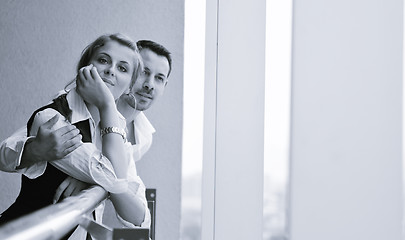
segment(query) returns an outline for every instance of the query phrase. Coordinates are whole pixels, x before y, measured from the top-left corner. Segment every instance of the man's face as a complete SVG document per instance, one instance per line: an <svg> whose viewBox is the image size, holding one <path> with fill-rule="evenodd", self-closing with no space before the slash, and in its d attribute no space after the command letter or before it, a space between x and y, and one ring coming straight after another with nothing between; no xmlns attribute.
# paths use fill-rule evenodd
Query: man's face
<svg viewBox="0 0 405 240"><path fill-rule="evenodd" d="M137 100L137 105L136 109L140 111L147 110L152 104L156 100L163 94L165 87L167 83L167 76L169 72L169 64L167 58L163 56L158 55L149 49L145 48L140 51L141 56L144 64L144 69L140 75L137 79L132 88L132 92Z"/></svg>

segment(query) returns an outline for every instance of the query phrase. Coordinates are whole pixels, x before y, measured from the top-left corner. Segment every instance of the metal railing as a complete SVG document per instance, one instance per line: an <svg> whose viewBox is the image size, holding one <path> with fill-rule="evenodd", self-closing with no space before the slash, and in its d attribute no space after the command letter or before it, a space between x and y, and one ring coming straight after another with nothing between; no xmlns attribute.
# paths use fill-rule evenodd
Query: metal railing
<svg viewBox="0 0 405 240"><path fill-rule="evenodd" d="M146 196L149 210L151 214L151 224L150 228L110 229L110 228L100 223L97 223L86 215L90 214L107 196L107 192L100 186L94 185L75 196L71 196L65 199L61 202L41 209L12 221L0 227L0 239L3 240L48 240L59 239L69 233L78 225L82 227L86 230L94 237L105 240L116 239L125 239L138 240L155 239L156 196L156 189L146 189Z"/></svg>
<svg viewBox="0 0 405 240"><path fill-rule="evenodd" d="M107 196L107 192L100 186L93 186L88 189L84 190L78 195L67 198L61 202L53 205L48 206L25 216L12 221L0 227L0 239L5 240L27 240L34 239L38 240L47 239L45 240L59 239L76 227L87 213L91 213Z"/></svg>

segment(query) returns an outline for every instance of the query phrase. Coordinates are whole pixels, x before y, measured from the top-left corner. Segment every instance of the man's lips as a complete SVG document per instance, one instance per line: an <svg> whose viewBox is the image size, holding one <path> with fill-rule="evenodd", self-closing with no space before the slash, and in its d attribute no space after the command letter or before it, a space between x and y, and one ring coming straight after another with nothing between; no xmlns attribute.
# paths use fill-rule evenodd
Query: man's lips
<svg viewBox="0 0 405 240"><path fill-rule="evenodd" d="M144 98L153 99L153 97L149 94L141 92L136 92L136 94Z"/></svg>

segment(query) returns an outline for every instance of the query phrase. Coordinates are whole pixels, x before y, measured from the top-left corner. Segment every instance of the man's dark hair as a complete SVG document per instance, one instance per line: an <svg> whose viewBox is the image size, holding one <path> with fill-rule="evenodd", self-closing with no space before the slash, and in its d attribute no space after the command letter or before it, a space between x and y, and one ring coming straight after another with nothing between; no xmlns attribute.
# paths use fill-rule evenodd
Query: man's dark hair
<svg viewBox="0 0 405 240"><path fill-rule="evenodd" d="M158 55L166 57L167 61L168 59L169 67L169 71L167 75L168 78L170 74L172 67L172 62L171 53L163 46L153 41L149 40L140 40L137 42L137 46L140 52L143 49L150 49L150 50Z"/></svg>

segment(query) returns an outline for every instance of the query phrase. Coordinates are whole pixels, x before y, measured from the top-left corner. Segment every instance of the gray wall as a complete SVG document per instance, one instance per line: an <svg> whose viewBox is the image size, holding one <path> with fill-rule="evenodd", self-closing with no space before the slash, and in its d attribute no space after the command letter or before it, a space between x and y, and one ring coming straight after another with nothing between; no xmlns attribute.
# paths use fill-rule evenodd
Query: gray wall
<svg viewBox="0 0 405 240"><path fill-rule="evenodd" d="M173 54L173 70L164 96L146 114L157 130L152 148L138 164L139 173L148 188L157 188L157 229L156 238L161 239L179 239L180 204L182 113L183 81L183 40L184 18L184 0L135 1L127 0L112 1L102 0L82 1L78 0L66 1L39 0L29 1L17 1L3 1L0 10L0 59L1 86L0 93L1 110L0 121L0 139L4 139L26 123L33 110L48 102L55 93L63 88L68 81L74 78L76 64L83 48L101 34L119 32L127 34L135 40L142 39L152 39L165 45ZM8 207L14 200L19 188L19 175L0 172L0 212Z"/></svg>

